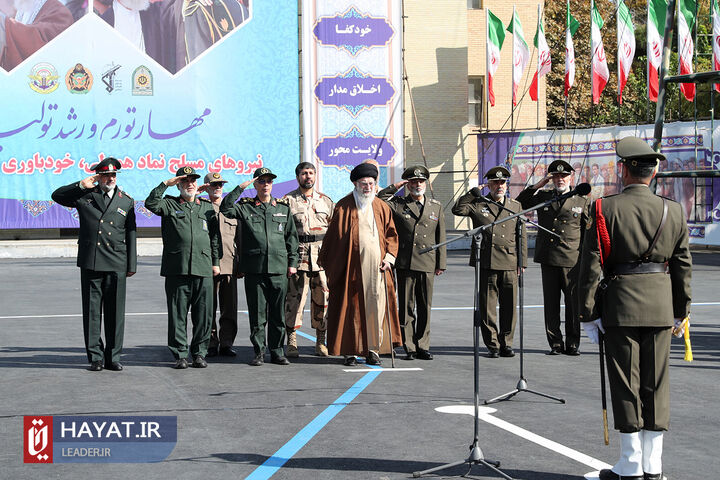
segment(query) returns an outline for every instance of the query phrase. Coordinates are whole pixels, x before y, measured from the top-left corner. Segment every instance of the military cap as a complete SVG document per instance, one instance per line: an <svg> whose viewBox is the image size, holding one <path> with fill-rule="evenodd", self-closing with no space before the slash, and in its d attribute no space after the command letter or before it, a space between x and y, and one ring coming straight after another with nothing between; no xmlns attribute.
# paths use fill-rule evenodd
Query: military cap
<svg viewBox="0 0 720 480"><path fill-rule="evenodd" d="M633 136L626 137L617 142L616 149L616 153L621 158L619 161L633 166L637 166L641 165L646 166L656 165L658 160L664 160L665 156L660 153L656 152L650 147L645 140Z"/></svg>
<svg viewBox="0 0 720 480"><path fill-rule="evenodd" d="M227 181L223 179L220 173L208 173L204 178L204 183L208 184L213 183L228 183Z"/></svg>
<svg viewBox="0 0 720 480"><path fill-rule="evenodd" d="M428 169L423 166L411 166L406 168L402 174L401 178L405 180L418 179L427 180L429 177L429 173Z"/></svg>
<svg viewBox="0 0 720 480"><path fill-rule="evenodd" d="M570 175L574 170L571 165L567 162L563 160L555 160L549 165L548 169L548 173L553 174L557 173L558 174Z"/></svg>
<svg viewBox="0 0 720 480"><path fill-rule="evenodd" d="M256 169L253 174L253 178L256 179L262 176L269 176L273 179L278 177L274 174L272 172L269 168L263 167L262 168Z"/></svg>
<svg viewBox="0 0 720 480"><path fill-rule="evenodd" d="M502 166L497 166L488 170L484 177L490 180L505 180L509 179L511 175L509 170Z"/></svg>
<svg viewBox="0 0 720 480"><path fill-rule="evenodd" d="M189 166L185 166L179 168L176 173L176 176L180 177L181 176L185 176L189 178L194 179L200 178L200 176L193 167Z"/></svg>
<svg viewBox="0 0 720 480"><path fill-rule="evenodd" d="M353 168L350 175L350 181L354 182L362 178L371 177L377 179L379 173L377 167L370 163L362 163Z"/></svg>
<svg viewBox="0 0 720 480"><path fill-rule="evenodd" d="M121 163L116 159L112 157L107 157L96 165L93 169L97 174L117 173L121 168Z"/></svg>

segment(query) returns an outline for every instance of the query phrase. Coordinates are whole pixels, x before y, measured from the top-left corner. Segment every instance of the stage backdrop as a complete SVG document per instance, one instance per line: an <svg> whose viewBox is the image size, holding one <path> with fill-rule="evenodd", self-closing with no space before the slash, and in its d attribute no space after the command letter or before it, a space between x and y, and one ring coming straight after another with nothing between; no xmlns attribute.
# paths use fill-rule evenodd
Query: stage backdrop
<svg viewBox="0 0 720 480"><path fill-rule="evenodd" d="M509 193L514 199L527 185L533 185L546 175L548 164L557 159L563 159L575 167L574 184L585 182L591 183L593 198L615 194L622 189L616 167L615 141L627 136L635 136L646 139L651 145L654 133L654 125L641 125L585 129L482 134L478 136L478 162L480 177L492 166L503 165L512 171ZM719 179L697 179L697 188L691 178L658 179L657 193L680 202L683 206L690 227L691 241L704 244L720 244L720 183ZM661 151L668 159L659 166L661 171L673 170L720 169L720 125L716 127L711 139L710 121L697 123L697 132L693 122L679 122L665 125Z"/></svg>
<svg viewBox="0 0 720 480"><path fill-rule="evenodd" d="M220 172L233 186L249 178L258 166L270 167L278 176L273 194L279 195L295 187L294 168L299 158L298 25L297 2L274 2L250 0L224 0L233 14L216 22L224 34L208 42L198 29L178 21L180 0L153 1L143 22L144 43L138 47L91 9L75 15L79 18L49 43L17 65L4 62L0 71L0 87L3 97L0 124L0 228L52 228L77 226L76 213L49 201L52 190L90 175L92 166L106 156L115 156L124 164L117 183L138 202L136 207L139 226L158 226L160 221L145 209L142 202L154 186L171 177L180 166L191 165L201 173ZM200 4L191 0L198 21L205 17ZM177 194L174 186L167 192Z"/></svg>
<svg viewBox="0 0 720 480"><path fill-rule="evenodd" d="M303 93L304 135L303 158L318 166L318 188L336 201L352 189L348 174L354 166L368 159L376 160L380 167L380 185L386 185L399 180L403 165L402 96L402 5L400 0L305 0L303 4Z"/></svg>

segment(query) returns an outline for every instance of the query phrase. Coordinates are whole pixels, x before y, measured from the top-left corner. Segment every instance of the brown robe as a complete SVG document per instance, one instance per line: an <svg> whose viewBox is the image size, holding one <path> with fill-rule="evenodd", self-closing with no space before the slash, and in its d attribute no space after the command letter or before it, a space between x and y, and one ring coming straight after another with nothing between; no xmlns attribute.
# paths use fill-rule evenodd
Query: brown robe
<svg viewBox="0 0 720 480"><path fill-rule="evenodd" d="M351 193L337 203L319 254L318 262L324 268L327 275L330 292L327 315L327 344L330 355L368 355L368 345L359 250L358 213L354 198ZM381 257L385 257L386 253L397 256L398 248L398 237L390 209L382 200L375 198L372 205L380 242ZM392 344L399 347L402 343L392 272L387 270L384 274L392 332ZM387 317L382 324L387 325Z"/></svg>
<svg viewBox="0 0 720 480"><path fill-rule="evenodd" d="M0 66L7 71L11 70L54 38L73 23L73 16L65 6L57 0L47 0L38 13L35 19L31 25L24 25L11 18L6 18L5 22L6 40L6 46L2 52L2 57L0 61Z"/></svg>

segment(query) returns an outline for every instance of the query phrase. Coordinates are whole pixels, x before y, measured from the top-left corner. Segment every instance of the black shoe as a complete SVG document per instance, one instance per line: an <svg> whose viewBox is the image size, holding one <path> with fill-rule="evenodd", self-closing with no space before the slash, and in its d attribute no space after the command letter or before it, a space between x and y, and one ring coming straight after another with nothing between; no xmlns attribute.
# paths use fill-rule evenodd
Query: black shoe
<svg viewBox="0 0 720 480"><path fill-rule="evenodd" d="M644 473L644 480L667 480L667 476L666 478L662 473L656 474L652 474Z"/></svg>
<svg viewBox="0 0 720 480"><path fill-rule="evenodd" d="M562 352L562 347L558 346L554 346L550 348L552 349L545 355L560 355Z"/></svg>
<svg viewBox="0 0 720 480"><path fill-rule="evenodd" d="M219 350L219 355L222 356L230 357L234 357L237 355L235 351L230 347L228 346L224 346L226 347L221 347Z"/></svg>
<svg viewBox="0 0 720 480"><path fill-rule="evenodd" d="M344 364L346 366L357 366L357 360L355 356L350 356L346 358L345 357Z"/></svg>
<svg viewBox="0 0 720 480"><path fill-rule="evenodd" d="M103 362L101 361L92 361L90 365L88 369L88 370L93 371L99 371L103 370Z"/></svg>
<svg viewBox="0 0 720 480"><path fill-rule="evenodd" d="M610 469L602 469L599 473L599 480L644 480L644 476L621 476L617 474Z"/></svg>
<svg viewBox="0 0 720 480"><path fill-rule="evenodd" d="M497 358L499 357L498 350L499 349L491 348L487 350L489 351L488 352L487 357L490 358Z"/></svg>
<svg viewBox="0 0 720 480"><path fill-rule="evenodd" d="M197 368L206 368L208 364L207 363L203 356L199 355L197 355L193 357L192 367Z"/></svg>
<svg viewBox="0 0 720 480"><path fill-rule="evenodd" d="M515 354L512 348L507 346L503 346L505 347L501 347L499 354L500 357L513 357L516 355Z"/></svg>
<svg viewBox="0 0 720 480"><path fill-rule="evenodd" d="M123 369L123 365L119 362L112 362L110 363L106 363L105 365L105 369L115 371L122 371Z"/></svg>
<svg viewBox="0 0 720 480"><path fill-rule="evenodd" d="M207 356L208 358L215 357L218 355L218 347L209 347L208 349Z"/></svg>
<svg viewBox="0 0 720 480"><path fill-rule="evenodd" d="M404 359L407 360L414 360L418 357L417 356L416 352L408 352L405 357Z"/></svg>
<svg viewBox="0 0 720 480"><path fill-rule="evenodd" d="M271 360L273 364L282 365L290 365L290 363L288 359L284 356L273 356Z"/></svg>
<svg viewBox="0 0 720 480"><path fill-rule="evenodd" d="M183 358L181 358L176 360L175 365L172 367L175 369L186 369L188 368L188 364L187 359Z"/></svg>
<svg viewBox="0 0 720 480"><path fill-rule="evenodd" d="M423 360L432 360L433 356L430 352L426 350L418 349L417 354L417 358Z"/></svg>
<svg viewBox="0 0 720 480"><path fill-rule="evenodd" d="M372 351L369 351L368 355L366 357L366 364L371 365L382 365L382 362L378 354Z"/></svg>
<svg viewBox="0 0 720 480"><path fill-rule="evenodd" d="M574 356L579 356L580 354L577 347L575 346L568 346L565 350L565 352L563 352L567 355Z"/></svg>
<svg viewBox="0 0 720 480"><path fill-rule="evenodd" d="M254 358L249 364L251 366L259 366L263 365L264 361L263 354L257 354Z"/></svg>

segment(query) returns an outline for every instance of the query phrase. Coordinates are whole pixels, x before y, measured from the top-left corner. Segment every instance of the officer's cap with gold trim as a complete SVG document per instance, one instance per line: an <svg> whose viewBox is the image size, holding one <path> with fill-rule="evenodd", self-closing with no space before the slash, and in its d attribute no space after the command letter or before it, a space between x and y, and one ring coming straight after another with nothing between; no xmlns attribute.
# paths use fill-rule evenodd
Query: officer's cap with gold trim
<svg viewBox="0 0 720 480"><path fill-rule="evenodd" d="M656 165L658 160L665 160L665 156L661 153L655 152L645 140L633 136L626 137L617 142L616 149L616 153L620 158L619 162L622 162L630 166L652 166Z"/></svg>
<svg viewBox="0 0 720 480"><path fill-rule="evenodd" d="M404 180L411 180L415 179L426 180L429 178L429 173L428 169L423 166L411 166L406 168L403 173L401 178Z"/></svg>
<svg viewBox="0 0 720 480"><path fill-rule="evenodd" d="M488 170L484 177L490 180L507 180L511 177L510 171L506 168L502 166L497 166Z"/></svg>
<svg viewBox="0 0 720 480"><path fill-rule="evenodd" d="M563 160L555 160L549 165L548 169L548 173L552 174L569 175L574 172L574 170L571 165L567 162Z"/></svg>
<svg viewBox="0 0 720 480"><path fill-rule="evenodd" d="M208 173L204 178L204 183L207 184L217 183L221 183L224 184L229 182L225 180L224 180L220 173Z"/></svg>
<svg viewBox="0 0 720 480"><path fill-rule="evenodd" d="M258 169L256 169L253 174L253 178L255 179L259 178L263 176L268 176L273 179L278 177L268 168L264 167Z"/></svg>
<svg viewBox="0 0 720 480"><path fill-rule="evenodd" d="M195 179L200 178L201 175L197 173L195 169L193 167L189 166L179 167L175 175L179 177L184 176L191 179Z"/></svg>
<svg viewBox="0 0 720 480"><path fill-rule="evenodd" d="M107 157L96 165L93 169L97 174L101 174L118 173L121 168L121 163L115 158L111 157Z"/></svg>

